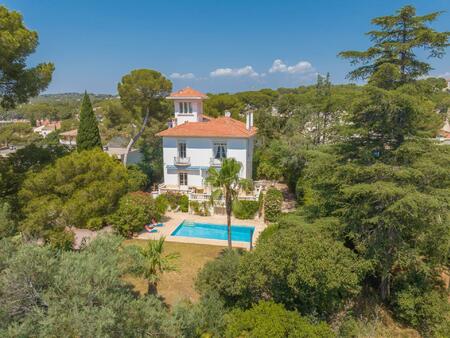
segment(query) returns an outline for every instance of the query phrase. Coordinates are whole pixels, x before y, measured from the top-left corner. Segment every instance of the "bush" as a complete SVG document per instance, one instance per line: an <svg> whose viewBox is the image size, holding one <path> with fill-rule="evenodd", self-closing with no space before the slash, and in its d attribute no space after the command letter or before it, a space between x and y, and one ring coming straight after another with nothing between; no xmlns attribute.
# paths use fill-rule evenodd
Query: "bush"
<svg viewBox="0 0 450 338"><path fill-rule="evenodd" d="M272 224L268 225L260 234L257 240L258 243L262 243L261 242L270 240L270 239L280 228L280 227L277 222Z"/></svg>
<svg viewBox="0 0 450 338"><path fill-rule="evenodd" d="M94 231L99 230L105 226L106 224L106 222L104 218L100 217L94 217L96 218L91 218L87 223L86 228Z"/></svg>
<svg viewBox="0 0 450 338"><path fill-rule="evenodd" d="M72 231L60 230L56 230L51 232L50 232L48 241L50 245L53 249L67 251L72 249L75 237L75 235Z"/></svg>
<svg viewBox="0 0 450 338"><path fill-rule="evenodd" d="M128 181L127 179L128 187L128 191L131 192L135 191L144 190L147 186L149 182L147 175L144 173L138 165L131 165L127 167L127 171Z"/></svg>
<svg viewBox="0 0 450 338"><path fill-rule="evenodd" d="M155 202L158 213L162 215L165 214L168 209L169 205L169 202L165 194L160 194L162 195L157 196L155 200Z"/></svg>
<svg viewBox="0 0 450 338"><path fill-rule="evenodd" d="M435 289L425 291L410 285L404 290L397 292L395 304L396 313L397 317L418 330L425 336L430 336L437 332L443 330L450 315L450 304L448 303L447 294L441 290Z"/></svg>
<svg viewBox="0 0 450 338"><path fill-rule="evenodd" d="M278 190L274 188L269 188L265 195L264 202L264 213L265 221L273 222L277 221L279 216L281 213L281 209L283 197L282 193Z"/></svg>
<svg viewBox="0 0 450 338"><path fill-rule="evenodd" d="M182 212L188 212L189 210L189 199L187 195L182 195L179 200L179 205L181 213Z"/></svg>
<svg viewBox="0 0 450 338"><path fill-rule="evenodd" d="M237 286L238 270L240 261L243 251L237 250L230 250L226 249L216 259L205 264L201 271L198 273L195 285L197 291L204 296L216 293L223 299L226 305L233 306L237 300L239 295L239 290Z"/></svg>
<svg viewBox="0 0 450 338"><path fill-rule="evenodd" d="M223 337L225 326L223 319L226 310L225 310L223 302L218 295L214 293L201 298L200 301L193 304L189 302L182 302L178 304L173 308L172 313L174 319L177 325L182 337L186 338L211 337Z"/></svg>
<svg viewBox="0 0 450 338"><path fill-rule="evenodd" d="M248 310L235 309L228 315L226 315L226 320L227 326L225 336L230 338L239 337L276 337L317 338L322 337L327 338L336 336L327 324L322 322L317 324L313 324L296 312L287 310L280 304L276 304L272 302L261 301Z"/></svg>
<svg viewBox="0 0 450 338"><path fill-rule="evenodd" d="M184 195L180 193L170 192L169 192L165 194L165 195L169 203L170 208L171 210L175 210L180 206L180 202Z"/></svg>
<svg viewBox="0 0 450 338"><path fill-rule="evenodd" d="M233 214L236 218L241 219L253 219L259 208L259 204L258 201L249 201L245 200L241 201L237 200L233 202Z"/></svg>
<svg viewBox="0 0 450 338"><path fill-rule="evenodd" d="M16 224L12 217L11 207L10 207L9 203L5 202L4 203L0 202L0 238L7 237L15 234L16 230Z"/></svg>
<svg viewBox="0 0 450 338"><path fill-rule="evenodd" d="M120 199L118 210L111 216L111 222L116 233L120 234L126 237L131 237L134 232L137 232L142 230L145 224L149 223L153 217L158 221L162 215L156 206L156 204L150 193L138 192L129 193Z"/></svg>
<svg viewBox="0 0 450 338"><path fill-rule="evenodd" d="M264 203L264 193L261 191L258 198L258 216L261 217L263 213Z"/></svg>
<svg viewBox="0 0 450 338"><path fill-rule="evenodd" d="M209 203L205 201L202 203L197 202L199 201L191 201L189 202L190 208L194 213L195 214L201 216L208 216L210 215L209 208Z"/></svg>
<svg viewBox="0 0 450 338"><path fill-rule="evenodd" d="M304 315L311 315L323 319L328 319L343 308L346 302L359 294L361 280L366 271L366 263L357 257L357 255L338 241L325 234L302 230L299 226L286 229L281 229L275 232L268 241L264 240L259 241L255 249L242 257L239 268L238 276L239 286L244 290L240 293L246 297L242 299L243 305L251 304L261 299L269 299L283 304L288 308L297 310Z"/></svg>

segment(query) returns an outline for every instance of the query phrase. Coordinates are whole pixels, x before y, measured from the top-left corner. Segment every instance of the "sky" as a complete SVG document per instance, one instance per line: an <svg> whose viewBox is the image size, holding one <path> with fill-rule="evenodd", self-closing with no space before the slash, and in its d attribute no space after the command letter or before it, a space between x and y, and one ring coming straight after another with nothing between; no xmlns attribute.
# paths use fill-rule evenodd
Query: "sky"
<svg viewBox="0 0 450 338"><path fill-rule="evenodd" d="M56 69L47 93L77 92L117 93L117 84L122 76L134 69L145 68L158 70L172 81L175 90L189 86L205 92L233 92L266 88L293 87L315 83L318 74L330 72L333 83L347 83L346 75L352 68L348 61L336 57L341 50L364 50L371 44L365 33L373 29L370 20L377 16L389 15L406 4L414 4L419 15L435 11L447 11L433 25L434 29L450 31L450 0L285 0L126 0L2 0L0 4L22 13L26 27L38 31L40 44L29 60L30 65L50 61L55 64ZM433 67L432 75L450 77L450 49L443 59L429 59Z"/></svg>

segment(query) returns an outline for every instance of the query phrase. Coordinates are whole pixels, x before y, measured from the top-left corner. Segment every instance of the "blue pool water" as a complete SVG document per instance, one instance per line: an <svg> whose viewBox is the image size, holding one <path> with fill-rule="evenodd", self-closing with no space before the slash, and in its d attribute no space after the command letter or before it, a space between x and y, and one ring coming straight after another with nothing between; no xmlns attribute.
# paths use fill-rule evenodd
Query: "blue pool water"
<svg viewBox="0 0 450 338"><path fill-rule="evenodd" d="M201 223L184 221L175 229L171 235L174 236L190 237L212 239L223 240L227 240L227 225L217 224ZM235 241L250 242L252 238L254 230L254 227L244 226L233 226L232 224L231 228L232 240Z"/></svg>

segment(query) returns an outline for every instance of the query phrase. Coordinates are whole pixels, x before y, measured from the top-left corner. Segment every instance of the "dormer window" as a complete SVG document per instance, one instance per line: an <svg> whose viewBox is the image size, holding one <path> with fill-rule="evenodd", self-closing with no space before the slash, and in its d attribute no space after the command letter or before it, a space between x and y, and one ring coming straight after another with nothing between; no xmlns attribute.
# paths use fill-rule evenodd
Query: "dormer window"
<svg viewBox="0 0 450 338"><path fill-rule="evenodd" d="M182 114L192 114L193 110L192 109L192 103L190 102L179 102L179 113Z"/></svg>

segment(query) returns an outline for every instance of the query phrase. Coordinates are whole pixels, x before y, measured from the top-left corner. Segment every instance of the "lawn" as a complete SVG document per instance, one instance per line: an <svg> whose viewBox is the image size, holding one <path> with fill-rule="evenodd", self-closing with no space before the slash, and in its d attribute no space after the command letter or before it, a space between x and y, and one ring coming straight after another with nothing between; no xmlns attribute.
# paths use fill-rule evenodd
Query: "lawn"
<svg viewBox="0 0 450 338"><path fill-rule="evenodd" d="M165 249L167 253L177 252L180 255L176 262L177 267L177 271L164 273L158 286L158 294L164 298L166 303L173 306L178 300L188 299L195 302L199 296L194 287L194 281L198 272L205 263L215 258L224 248L217 246L203 245L182 243L170 242L165 242ZM126 280L134 285L134 289L142 294L147 293L147 283L144 279L131 276L127 276ZM125 241L126 245L134 244L135 245L146 245L147 240L140 240L134 239Z"/></svg>

